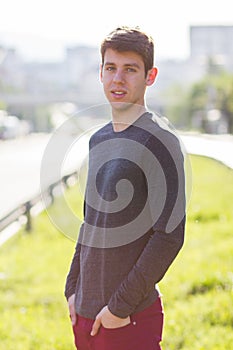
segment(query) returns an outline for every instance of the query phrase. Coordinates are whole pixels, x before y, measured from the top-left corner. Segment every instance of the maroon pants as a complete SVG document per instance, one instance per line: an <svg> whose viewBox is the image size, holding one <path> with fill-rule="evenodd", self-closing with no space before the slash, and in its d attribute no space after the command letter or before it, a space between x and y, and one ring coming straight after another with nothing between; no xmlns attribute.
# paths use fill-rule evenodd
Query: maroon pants
<svg viewBox="0 0 233 350"><path fill-rule="evenodd" d="M94 321L90 319L79 316L78 315L76 324L73 328L76 348L79 350L161 350L160 343L162 339L163 319L163 309L161 299L159 297L151 306L140 312L130 316L131 322L130 324L119 328L111 329L101 326L97 335L91 336L90 334L92 327Z"/></svg>

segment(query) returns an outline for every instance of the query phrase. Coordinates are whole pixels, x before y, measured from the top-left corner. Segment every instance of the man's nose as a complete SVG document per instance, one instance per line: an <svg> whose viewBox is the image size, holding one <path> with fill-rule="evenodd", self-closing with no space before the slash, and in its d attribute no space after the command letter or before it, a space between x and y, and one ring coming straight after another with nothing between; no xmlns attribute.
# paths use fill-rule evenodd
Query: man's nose
<svg viewBox="0 0 233 350"><path fill-rule="evenodd" d="M122 70L118 69L115 71L115 73L113 79L114 82L116 83L120 83L124 82L124 72Z"/></svg>

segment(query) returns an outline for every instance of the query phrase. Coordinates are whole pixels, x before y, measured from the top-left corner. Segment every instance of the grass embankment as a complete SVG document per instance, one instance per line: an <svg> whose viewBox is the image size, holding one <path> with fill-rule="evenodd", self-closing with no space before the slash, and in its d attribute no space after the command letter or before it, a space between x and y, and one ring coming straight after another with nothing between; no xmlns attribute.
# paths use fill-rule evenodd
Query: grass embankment
<svg viewBox="0 0 233 350"><path fill-rule="evenodd" d="M233 225L233 171L214 161L199 157L191 157L193 173L193 188L191 200L188 209L188 214L185 245L164 279L160 284L166 313L163 346L163 350L231 350L233 342L233 288L233 237L232 233ZM0 330L0 350L74 350L73 337L71 329L65 300L63 294L65 279L74 249L75 243L56 230L45 213L34 219L34 229L32 234L21 232L1 247L0 262L0 311L1 315ZM67 191L71 202L78 206L77 197L77 191L71 189ZM57 200L53 210L62 216L62 208Z"/></svg>
<svg viewBox="0 0 233 350"><path fill-rule="evenodd" d="M206 158L192 157L193 187L191 201L188 208L188 215L185 244L177 259L171 267L161 284L161 290L164 295L164 301L166 312L166 317L164 337L164 349L171 350L231 350L233 342L233 252L233 171L215 161Z"/></svg>

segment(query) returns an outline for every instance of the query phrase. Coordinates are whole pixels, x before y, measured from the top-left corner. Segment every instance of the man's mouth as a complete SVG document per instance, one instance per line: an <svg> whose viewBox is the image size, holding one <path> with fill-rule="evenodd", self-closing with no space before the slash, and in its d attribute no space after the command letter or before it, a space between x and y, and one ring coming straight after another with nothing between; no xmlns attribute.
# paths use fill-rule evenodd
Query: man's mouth
<svg viewBox="0 0 233 350"><path fill-rule="evenodd" d="M117 90L113 90L111 91L112 95L114 95L116 97L122 97L126 95L126 92L125 91Z"/></svg>

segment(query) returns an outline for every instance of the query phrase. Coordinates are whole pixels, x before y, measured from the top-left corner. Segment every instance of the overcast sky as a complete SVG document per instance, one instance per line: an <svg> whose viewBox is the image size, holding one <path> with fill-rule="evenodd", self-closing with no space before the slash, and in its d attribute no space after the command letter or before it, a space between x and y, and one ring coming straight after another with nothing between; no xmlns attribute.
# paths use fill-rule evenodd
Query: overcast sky
<svg viewBox="0 0 233 350"><path fill-rule="evenodd" d="M167 0L155 1L144 0L140 2L127 0L110 1L104 0L97 1L83 0L42 0L38 1L28 0L0 0L0 45L15 46L23 57L28 60L59 60L63 58L65 47L80 44L98 46L105 35L119 25L137 25L152 35L155 41L156 56L160 58L186 58L189 54L189 25L207 25L211 24L224 25L233 25L232 0L215 1L211 0Z"/></svg>

